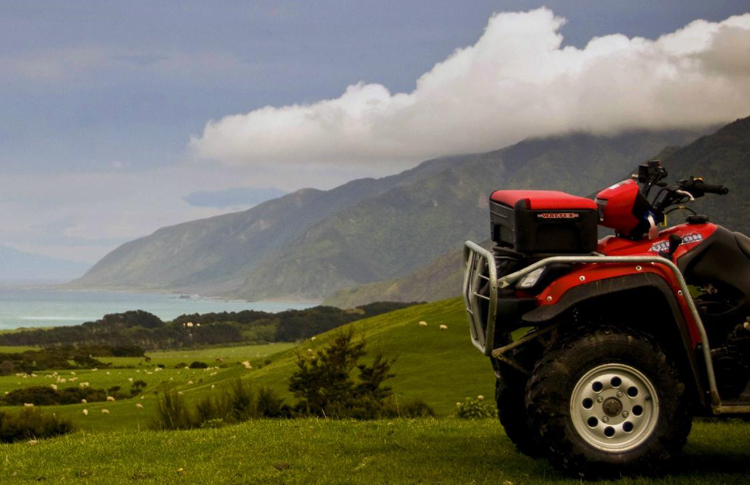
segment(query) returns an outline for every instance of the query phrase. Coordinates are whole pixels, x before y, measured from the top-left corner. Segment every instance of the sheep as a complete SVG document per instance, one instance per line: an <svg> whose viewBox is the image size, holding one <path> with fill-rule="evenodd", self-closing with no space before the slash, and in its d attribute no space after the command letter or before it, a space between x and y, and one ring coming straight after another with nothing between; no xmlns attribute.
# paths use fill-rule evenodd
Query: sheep
<svg viewBox="0 0 750 485"><path fill-rule="evenodd" d="M71 374L72 375L76 375L76 372L75 371L71 371L70 375Z"/></svg>
<svg viewBox="0 0 750 485"><path fill-rule="evenodd" d="M482 395L478 395L477 398L477 400L482 401L484 400L484 396Z"/></svg>
<svg viewBox="0 0 750 485"><path fill-rule="evenodd" d="M88 409L83 409L82 412L84 415L88 415Z"/></svg>
<svg viewBox="0 0 750 485"><path fill-rule="evenodd" d="M315 341L316 339L316 338L314 335L312 338L311 336L311 341Z"/></svg>
<svg viewBox="0 0 750 485"><path fill-rule="evenodd" d="M83 404L87 403L87 400L86 399L81 399L81 403L85 403Z"/></svg>
<svg viewBox="0 0 750 485"><path fill-rule="evenodd" d="M447 326L443 324L444 325L440 325L440 330L447 330L448 328Z"/></svg>
<svg viewBox="0 0 750 485"><path fill-rule="evenodd" d="M107 409L102 409L101 412L103 414L110 414L110 411Z"/></svg>
<svg viewBox="0 0 750 485"><path fill-rule="evenodd" d="M113 396L107 396L107 400L108 402L112 402L116 400L115 399Z"/></svg>
<svg viewBox="0 0 750 485"><path fill-rule="evenodd" d="M132 378L128 378L128 381L131 383L135 380L131 377Z"/></svg>
<svg viewBox="0 0 750 485"><path fill-rule="evenodd" d="M24 403L24 407L34 407L34 404L32 403Z"/></svg>
<svg viewBox="0 0 750 485"><path fill-rule="evenodd" d="M193 381L191 380L187 382L188 385L192 385L193 383Z"/></svg>
<svg viewBox="0 0 750 485"><path fill-rule="evenodd" d="M141 409L143 409L143 405L140 403L136 403L136 408Z"/></svg>
<svg viewBox="0 0 750 485"><path fill-rule="evenodd" d="M81 388L85 388L89 387L89 382L81 382L80 384L79 382L79 387Z"/></svg>
<svg viewBox="0 0 750 485"><path fill-rule="evenodd" d="M425 321L420 321L419 324L420 327L425 327L427 326L427 322Z"/></svg>
<svg viewBox="0 0 750 485"><path fill-rule="evenodd" d="M211 386L211 390L214 390L215 389L215 385L213 383Z"/></svg>
<svg viewBox="0 0 750 485"><path fill-rule="evenodd" d="M50 387L55 391L59 390L58 389L58 386L54 384L50 384L52 385Z"/></svg>

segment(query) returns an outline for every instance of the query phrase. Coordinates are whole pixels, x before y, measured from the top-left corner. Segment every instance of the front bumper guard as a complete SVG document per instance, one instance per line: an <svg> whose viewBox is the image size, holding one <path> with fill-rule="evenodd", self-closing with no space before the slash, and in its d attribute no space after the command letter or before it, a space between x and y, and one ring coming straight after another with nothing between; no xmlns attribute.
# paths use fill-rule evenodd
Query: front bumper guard
<svg viewBox="0 0 750 485"><path fill-rule="evenodd" d="M467 240L464 247L464 267L463 296L470 325L471 341L486 356L492 356L497 321L498 293L500 289L509 287L528 274L542 267L556 263L580 264L603 263L624 264L657 264L665 266L673 273L680 287L679 297L684 298L699 331L713 410L717 414L746 413L750 407L742 406L722 405L717 387L708 337L701 318L683 275L675 263L661 256L608 256L598 255L554 256L542 259L518 271L498 278L493 254L475 243Z"/></svg>

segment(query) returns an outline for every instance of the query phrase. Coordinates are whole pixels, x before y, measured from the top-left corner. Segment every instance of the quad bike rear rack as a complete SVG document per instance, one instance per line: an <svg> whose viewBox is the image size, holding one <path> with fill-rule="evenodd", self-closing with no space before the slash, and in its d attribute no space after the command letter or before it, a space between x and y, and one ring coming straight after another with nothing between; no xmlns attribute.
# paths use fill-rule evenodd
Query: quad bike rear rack
<svg viewBox="0 0 750 485"><path fill-rule="evenodd" d="M466 241L464 248L464 269L463 296L469 320L472 343L486 356L493 356L498 349L492 349L497 315L498 290L510 286L531 272L548 265L558 263L589 264L593 263L634 264L658 264L667 267L674 275L680 287L679 297L684 298L699 331L709 387L712 410L716 414L735 414L750 413L750 405L738 404L723 404L718 391L707 333L683 275L675 263L661 256L605 256L601 255L555 256L547 257L513 273L498 278L493 253L471 241ZM486 309L483 309L482 301L487 301Z"/></svg>

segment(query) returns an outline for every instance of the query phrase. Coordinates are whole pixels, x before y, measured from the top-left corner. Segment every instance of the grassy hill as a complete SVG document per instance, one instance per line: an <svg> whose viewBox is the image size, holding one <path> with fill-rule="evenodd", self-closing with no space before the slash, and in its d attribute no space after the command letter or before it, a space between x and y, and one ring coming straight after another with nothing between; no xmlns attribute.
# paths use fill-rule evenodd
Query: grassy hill
<svg viewBox="0 0 750 485"><path fill-rule="evenodd" d="M545 460L528 458L516 452L496 419L466 421L451 417L457 400L482 394L491 400L494 376L487 361L470 345L461 302L456 299L411 307L351 324L367 340L370 351L399 357L393 368L397 376L389 382L400 400L418 396L434 406L442 419L390 420L367 422L321 420L258 420L219 429L165 432L145 430L156 405L155 391L168 382L175 385L191 403L239 377L256 386L267 385L286 395L286 382L294 367L294 352L320 348L333 336L331 332L309 339L297 348L282 344L149 353L151 363L137 358L110 358L112 363L133 368L78 371L75 377L95 387L126 385L131 376L149 381L145 398L44 408L48 412L70 417L83 431L47 441L1 445L4 457L0 464L4 483L24 483L40 481L74 483L396 483L580 483L556 473ZM750 472L750 453L746 445L750 425L735 421L696 423L685 453L664 479L630 478L607 483L638 484L676 483L685 484L742 483ZM0 377L0 391L31 384L30 380L50 381L43 373L34 378ZM214 365L208 370L178 368L174 365L198 359ZM252 371L238 363L250 359ZM216 369L217 358L228 367ZM158 362L166 366L162 371L153 369ZM418 326L421 320L428 322L428 327Z"/></svg>
<svg viewBox="0 0 750 485"><path fill-rule="evenodd" d="M232 381L239 377L256 387L267 386L277 391L291 404L292 398L288 391L288 379L295 370L295 351L317 350L326 345L336 329L303 342L299 347L283 344L218 348L201 350L146 353L152 361L135 358L100 358L119 367L131 366L131 368L58 371L57 376L67 380L63 384L50 377L51 371L36 373L36 377L25 378L15 375L0 377L0 393L21 387L56 384L61 387L87 382L94 388L130 387L129 379L144 380L148 385L142 397L120 401L44 407L43 409L70 418L82 429L91 432L144 429L155 410L157 397L153 392L172 384L190 401L194 402L216 389L231 385ZM378 351L397 360L392 369L397 376L388 382L394 389L397 400L421 398L431 405L440 417L454 413L455 403L469 396L485 395L489 400L494 394L494 375L488 361L475 350L470 342L462 303L457 298L408 308L352 323L341 328L354 327L358 338L366 338L370 358ZM195 360L203 361L213 368L207 370L174 368L176 364L189 364ZM247 359L254 369L248 370L239 363ZM418 326L419 321L429 322L427 327ZM439 330L440 324L448 326L447 330ZM158 363L166 367L162 370L156 370ZM227 368L215 368L220 365L218 358ZM101 409L107 409L110 413L102 414Z"/></svg>

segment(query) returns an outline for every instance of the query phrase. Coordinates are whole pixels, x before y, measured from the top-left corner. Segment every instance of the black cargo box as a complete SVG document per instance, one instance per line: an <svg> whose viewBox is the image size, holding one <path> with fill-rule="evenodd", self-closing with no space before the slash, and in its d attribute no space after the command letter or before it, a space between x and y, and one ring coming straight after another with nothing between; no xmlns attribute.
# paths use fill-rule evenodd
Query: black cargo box
<svg viewBox="0 0 750 485"><path fill-rule="evenodd" d="M490 198L491 225L492 239L499 245L512 248L521 253L529 255L552 254L572 254L591 253L597 249L597 235L598 213L594 200L574 196L562 192L548 191L501 190L493 193Z"/></svg>

